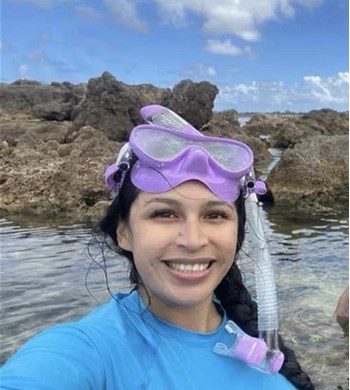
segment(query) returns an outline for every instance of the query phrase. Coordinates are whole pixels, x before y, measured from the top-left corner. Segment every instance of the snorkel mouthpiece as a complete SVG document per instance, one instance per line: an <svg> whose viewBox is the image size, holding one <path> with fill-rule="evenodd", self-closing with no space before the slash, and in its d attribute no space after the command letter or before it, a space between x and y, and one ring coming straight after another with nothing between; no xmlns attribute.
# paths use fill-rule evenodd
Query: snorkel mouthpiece
<svg viewBox="0 0 350 390"><path fill-rule="evenodd" d="M238 359L261 371L268 373L275 373L279 371L284 361L283 354L277 350L272 350L268 348L264 340L248 335L237 325L233 321L229 320L226 325L225 328L228 334L223 342L216 343L213 349L214 352L220 355Z"/></svg>

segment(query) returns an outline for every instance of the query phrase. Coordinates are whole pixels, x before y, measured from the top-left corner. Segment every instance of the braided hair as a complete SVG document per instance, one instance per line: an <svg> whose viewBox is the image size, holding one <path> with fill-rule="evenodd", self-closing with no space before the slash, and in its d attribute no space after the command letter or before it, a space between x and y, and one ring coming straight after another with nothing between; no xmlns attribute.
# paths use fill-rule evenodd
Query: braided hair
<svg viewBox="0 0 350 390"><path fill-rule="evenodd" d="M228 317L232 320L243 330L251 336L258 337L257 305L244 285L242 275L235 261L227 274L214 291L216 298L218 298ZM123 221L128 222L131 206L139 193L139 191L130 181L130 170L125 177L123 185L121 190L109 207L99 226L100 230L104 233L105 237L112 240L115 251L120 255L127 258L130 264L129 280L134 285L136 289L141 285L141 279L135 266L132 253L121 248L118 244L116 234L117 227L119 221ZM281 337L278 335L280 350L284 353L285 359L282 367L280 373L298 389L303 390L313 390L314 386L309 377L302 369L297 360L294 352L290 348L286 347ZM242 245L245 234L245 220L246 222L244 199L242 193L235 203L238 217L238 231L236 257Z"/></svg>

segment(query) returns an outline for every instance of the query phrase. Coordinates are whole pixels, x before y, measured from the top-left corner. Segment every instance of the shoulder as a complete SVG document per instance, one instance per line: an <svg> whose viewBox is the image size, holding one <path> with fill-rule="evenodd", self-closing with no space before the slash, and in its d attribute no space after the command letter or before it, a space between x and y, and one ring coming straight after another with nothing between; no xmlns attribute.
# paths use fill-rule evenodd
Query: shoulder
<svg viewBox="0 0 350 390"><path fill-rule="evenodd" d="M67 324L53 327L38 334L32 338L17 351L5 364L1 370L1 382L4 388L29 389L45 390L69 388L100 388L100 384L104 382L104 369L101 363L100 352L95 346L92 339L73 324Z"/></svg>
<svg viewBox="0 0 350 390"><path fill-rule="evenodd" d="M79 321L73 324L73 326L83 332L88 333L91 337L104 335L107 336L112 332L113 338L117 332L122 336L130 333L131 330L135 328L140 328L143 322L143 311L146 311L144 307L139 302L138 294L135 291L130 293L120 293L113 295L112 299L107 303L98 307Z"/></svg>
<svg viewBox="0 0 350 390"><path fill-rule="evenodd" d="M107 379L110 375L111 367L118 367L130 345L129 340L137 340L138 336L137 325L138 317L125 307L121 301L129 297L118 296L108 303L96 309L79 321L55 326L39 333L22 346L5 364L1 370L1 382L9 388L28 389L83 389L95 389L102 388Z"/></svg>

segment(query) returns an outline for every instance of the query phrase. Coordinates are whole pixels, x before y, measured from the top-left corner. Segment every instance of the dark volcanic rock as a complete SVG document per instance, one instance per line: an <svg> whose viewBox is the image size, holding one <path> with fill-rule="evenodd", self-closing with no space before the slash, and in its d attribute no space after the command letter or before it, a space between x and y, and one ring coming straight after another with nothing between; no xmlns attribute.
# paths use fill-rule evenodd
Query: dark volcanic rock
<svg viewBox="0 0 350 390"><path fill-rule="evenodd" d="M349 156L348 135L335 135L331 136L319 135L315 135L304 139L293 148L285 151L280 160L268 177L268 185L277 203L288 203L293 205L297 208L310 209L318 209L337 208L344 209L348 206L349 168Z"/></svg>
<svg viewBox="0 0 350 390"><path fill-rule="evenodd" d="M154 86L150 84L140 84L138 85L130 85L130 88L135 91L138 95L142 106L154 104L158 104L164 106L168 106L170 97L172 93L170 88L159 88Z"/></svg>
<svg viewBox="0 0 350 390"><path fill-rule="evenodd" d="M218 92L218 88L214 85L205 81L199 83L195 83L190 80L183 80L174 87L169 102L168 108L174 111L190 123L196 128L199 129L211 119L215 98Z"/></svg>
<svg viewBox="0 0 350 390"><path fill-rule="evenodd" d="M245 132L251 136L267 135L269 143L272 147L285 149L293 146L302 139L308 136L317 135L348 134L349 118L348 113L339 113L333 110L326 109L315 110L303 115L292 115L284 114L280 115L272 114L262 114L254 115L247 124L243 127Z"/></svg>
<svg viewBox="0 0 350 390"><path fill-rule="evenodd" d="M240 126L238 114L237 110L227 110L219 112L214 112L211 119L201 128L201 131L206 134L211 134L217 136L229 137L238 132L240 132Z"/></svg>
<svg viewBox="0 0 350 390"><path fill-rule="evenodd" d="M106 72L100 77L89 80L85 99L75 109L72 115L75 127L79 128L84 125L89 125L95 128L105 131L109 139L121 142L127 140L130 132L133 127L144 122L139 114L140 108L146 104L160 104L168 107L176 112L198 128L205 124L211 117L214 100L218 90L215 86L207 82L195 83L188 80L181 82L174 87L172 91L161 89L157 92L155 88L143 85L139 86L130 86L117 81L110 73ZM150 102L151 97L156 97L156 101ZM141 94L146 91L146 95Z"/></svg>
<svg viewBox="0 0 350 390"><path fill-rule="evenodd" d="M233 110L213 114L212 110L218 89L208 82L197 83L187 80L181 82L171 90L158 88L146 84L130 86L117 81L112 75L106 72L100 77L92 79L87 84L53 83L49 85L27 81L19 81L9 85L0 83L0 211L69 216L76 219L100 215L109 202L110 196L103 182L103 173L106 167L115 160L115 155L134 126L143 122L138 111L144 104L159 104L170 108L182 116L205 134L236 139L246 143L253 149L257 162L270 162L268 149L271 145L287 148L280 162L271 173L268 183L276 202L293 204L297 208L313 208L334 207L335 203L347 203L348 169L348 115L328 110L313 111L302 116L256 116L245 126L239 126L237 112ZM260 137L261 133L269 135L267 139Z"/></svg>
<svg viewBox="0 0 350 390"><path fill-rule="evenodd" d="M254 152L255 161L264 161L269 160L271 156L268 151L268 144L256 136L250 136L244 132L244 128L241 128L239 123L237 110L227 110L220 112L214 112L211 120L200 129L202 133L209 136L224 137L234 139L248 144Z"/></svg>
<svg viewBox="0 0 350 390"><path fill-rule="evenodd" d="M0 109L2 114L24 114L31 115L38 118L46 120L53 120L60 121L70 119L71 113L73 109L82 99L85 93L85 84L74 85L66 82L62 83L53 83L46 85L32 81L20 80L8 85L4 84L0 84Z"/></svg>
<svg viewBox="0 0 350 390"><path fill-rule="evenodd" d="M303 124L312 129L316 132L320 134L328 135L335 134L348 134L349 128L349 112L340 113L331 109L322 109L320 110L314 110L301 116L301 117L297 122L297 124Z"/></svg>
<svg viewBox="0 0 350 390"><path fill-rule="evenodd" d="M321 110L315 110L294 119L294 121L290 120L284 122L271 137L270 143L275 147L282 148L292 147L300 140L308 136L319 135L337 135L348 134L349 120L348 113L339 113L333 110L327 109L323 109Z"/></svg>
<svg viewBox="0 0 350 390"><path fill-rule="evenodd" d="M40 118L44 120L51 121L59 121L59 122L63 121L70 120L73 107L71 103L65 103L59 100L56 100L45 103L39 104L33 107L32 112L34 117Z"/></svg>
<svg viewBox="0 0 350 390"><path fill-rule="evenodd" d="M39 122L33 119L22 118L15 124L8 123L5 127L1 121L0 164L0 210L8 212L17 212L50 216L69 216L74 219L80 219L95 215L100 214L109 198L109 194L103 183L103 172L120 146L120 144L110 141L103 132L97 130L87 126L80 129L79 134L72 143L66 143L66 136L73 125L69 122Z"/></svg>
<svg viewBox="0 0 350 390"><path fill-rule="evenodd" d="M87 86L87 92L85 98L74 110L72 114L72 119L75 127L79 128L83 126L88 125L105 132L108 138L112 140L121 142L126 141L131 130L134 126L142 123L142 119L138 113L142 105L139 96L136 91L125 84L116 80L109 72L104 72L101 77L90 79Z"/></svg>

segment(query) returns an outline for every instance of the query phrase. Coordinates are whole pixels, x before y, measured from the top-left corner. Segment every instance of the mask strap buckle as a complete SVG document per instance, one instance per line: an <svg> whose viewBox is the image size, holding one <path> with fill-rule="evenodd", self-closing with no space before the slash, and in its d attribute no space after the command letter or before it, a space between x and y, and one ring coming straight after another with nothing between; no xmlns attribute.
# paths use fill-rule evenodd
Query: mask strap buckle
<svg viewBox="0 0 350 390"><path fill-rule="evenodd" d="M253 170L251 170L248 174L241 178L240 183L241 181L241 187L243 190L244 197L246 198L252 193L254 193L258 195L262 195L266 194L267 190L265 182L261 180L256 180L255 174Z"/></svg>
<svg viewBox="0 0 350 390"><path fill-rule="evenodd" d="M129 146L129 143L125 143L127 144L123 145L118 154L116 164L115 162L114 168L115 172L113 176L113 181L114 185L113 192L117 195L124 181L126 174L131 168L131 163L134 158L134 154Z"/></svg>

